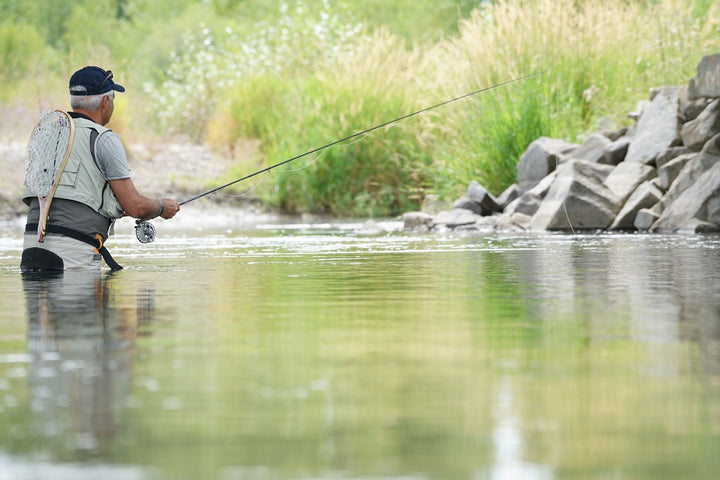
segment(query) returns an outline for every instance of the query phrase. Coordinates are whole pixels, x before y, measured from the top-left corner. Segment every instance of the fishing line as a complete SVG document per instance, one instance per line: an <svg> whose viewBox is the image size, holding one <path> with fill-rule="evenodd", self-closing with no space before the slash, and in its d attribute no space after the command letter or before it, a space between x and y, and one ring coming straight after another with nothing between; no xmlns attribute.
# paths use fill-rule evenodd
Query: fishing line
<svg viewBox="0 0 720 480"><path fill-rule="evenodd" d="M519 77L455 97L450 99L382 123L326 144L259 170L195 196L179 203L180 206L214 193L233 185L299 159L321 151L313 160L304 166L287 172L298 171L307 168L319 160L329 148L337 145L344 146L352 145L361 141L368 137L372 132L396 123L404 121L412 117L469 97L504 86L525 80L532 77L545 73L545 69ZM149 243L154 241L156 232L153 225L147 221L137 220L135 228L136 236L141 243ZM252 188L240 195L245 195L257 187L261 181L257 182ZM357 140L344 144L343 143L357 138Z"/></svg>
<svg viewBox="0 0 720 480"><path fill-rule="evenodd" d="M355 138L360 137L374 131L409 118L463 99L536 76L545 72L539 71L503 82L468 93L413 112L385 122L324 145L287 159L247 175L198 195L179 203L179 205L184 205L228 187L253 177L304 157Z"/></svg>

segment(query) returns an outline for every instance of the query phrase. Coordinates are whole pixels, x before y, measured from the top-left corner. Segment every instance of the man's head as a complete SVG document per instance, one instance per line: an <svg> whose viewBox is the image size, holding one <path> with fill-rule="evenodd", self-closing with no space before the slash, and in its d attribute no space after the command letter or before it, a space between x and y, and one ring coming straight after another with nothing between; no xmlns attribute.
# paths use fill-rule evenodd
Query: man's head
<svg viewBox="0 0 720 480"><path fill-rule="evenodd" d="M75 72L70 79L69 86L71 98L71 106L74 110L89 114L97 123L104 125L109 121L114 109L114 91L124 92L126 88L113 82L113 73L96 66L87 66Z"/></svg>

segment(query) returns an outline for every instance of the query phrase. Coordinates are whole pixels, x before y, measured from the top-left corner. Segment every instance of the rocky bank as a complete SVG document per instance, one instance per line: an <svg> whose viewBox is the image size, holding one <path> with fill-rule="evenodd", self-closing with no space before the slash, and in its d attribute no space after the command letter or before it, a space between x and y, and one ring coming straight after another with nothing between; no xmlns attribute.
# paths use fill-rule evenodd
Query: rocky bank
<svg viewBox="0 0 720 480"><path fill-rule="evenodd" d="M640 103L637 111L629 114L635 121L634 126L616 131L599 131L592 134L581 144L573 144L560 139L540 138L530 144L517 163L517 182L496 198L475 181L471 181L466 195L456 200L450 210L434 211L431 202L427 202L422 211L404 213L403 218L405 229L418 230L508 231L554 230L565 231L592 230L630 230L656 232L720 232L720 53L702 58L697 67L697 74L687 85L656 88L648 100Z"/></svg>

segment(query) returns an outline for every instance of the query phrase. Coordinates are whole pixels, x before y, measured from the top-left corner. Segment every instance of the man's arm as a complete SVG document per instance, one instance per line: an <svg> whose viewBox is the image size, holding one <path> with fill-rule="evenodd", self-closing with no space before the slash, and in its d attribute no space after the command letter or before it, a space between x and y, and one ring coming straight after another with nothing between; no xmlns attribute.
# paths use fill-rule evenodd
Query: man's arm
<svg viewBox="0 0 720 480"><path fill-rule="evenodd" d="M131 178L126 178L108 181L114 193L125 213L132 217L142 219L149 219L157 217L159 212L163 211L159 216L166 219L172 218L179 210L179 205L175 200L169 199L153 199L140 194L137 190Z"/></svg>

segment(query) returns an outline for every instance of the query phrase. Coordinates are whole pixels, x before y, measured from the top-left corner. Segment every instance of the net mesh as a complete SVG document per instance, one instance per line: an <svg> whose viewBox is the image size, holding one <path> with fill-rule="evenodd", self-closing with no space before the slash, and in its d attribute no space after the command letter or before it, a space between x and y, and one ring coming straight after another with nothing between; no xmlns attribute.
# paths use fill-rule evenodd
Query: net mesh
<svg viewBox="0 0 720 480"><path fill-rule="evenodd" d="M39 121L32 133L26 150L25 169L25 183L38 197L45 197L49 195L56 177L61 167L70 140L71 130L70 124L71 120L64 112L56 111L44 111Z"/></svg>

